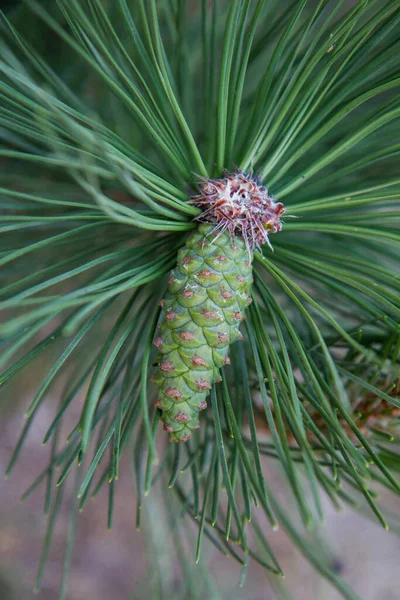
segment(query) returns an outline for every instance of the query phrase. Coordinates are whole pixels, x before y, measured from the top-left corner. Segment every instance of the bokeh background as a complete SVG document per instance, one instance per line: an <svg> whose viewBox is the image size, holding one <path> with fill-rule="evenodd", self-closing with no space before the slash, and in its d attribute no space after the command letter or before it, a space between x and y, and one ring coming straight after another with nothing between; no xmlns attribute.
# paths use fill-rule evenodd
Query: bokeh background
<svg viewBox="0 0 400 600"><path fill-rule="evenodd" d="M140 600L150 598L192 598L181 588L182 575L179 563L170 551L169 533L158 493L169 494L165 487L155 486L146 500L142 518L142 531L136 531L136 504L132 471L129 461L124 459L117 488L114 523L112 531L107 530L107 489L88 503L79 518L67 596L67 600ZM47 523L43 513L44 485L22 504L20 497L47 462L49 449L42 445L43 436L53 417L57 401L57 389L43 406L35 426L30 433L16 468L9 480L0 479L0 600L54 600L58 598L68 525L70 496L58 520L41 590L36 594L33 589ZM338 515L326 501L325 510L326 518L319 531L309 534L320 540L333 568L340 572L363 600L400 600L400 537L393 532L385 532L378 524L354 511L346 510ZM215 597L224 600L271 600L281 597L287 587L293 600L339 600L340 596L328 583L322 580L282 533L271 531L269 539L285 572L284 587L277 580L268 580L264 570L255 563L251 564L244 588L239 588L240 567L234 560L223 557L208 544L204 545L204 559L202 565L194 565L195 546L187 550L189 559L193 560L192 577L199 586L197 598L212 598L210 588L204 587L204 577L208 576L218 590ZM23 411L32 396L32 383L45 367L43 362L13 387L7 403L3 401L0 417L0 453L2 474L24 422ZM268 479L276 490L280 485L282 503L286 502L285 489L276 462L266 465ZM65 434L78 416L76 403L65 424ZM387 496L385 504L394 508L398 499Z"/></svg>

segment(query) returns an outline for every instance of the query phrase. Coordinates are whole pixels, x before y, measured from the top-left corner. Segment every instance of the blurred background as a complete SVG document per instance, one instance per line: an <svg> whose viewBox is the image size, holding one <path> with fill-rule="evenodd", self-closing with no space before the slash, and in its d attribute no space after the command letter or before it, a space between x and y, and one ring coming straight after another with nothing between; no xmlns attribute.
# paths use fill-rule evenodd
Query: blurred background
<svg viewBox="0 0 400 600"><path fill-rule="evenodd" d="M159 493L168 494L169 490L156 485L146 499L142 517L142 531L136 531L136 505L132 469L125 457L116 491L114 525L111 531L107 530L107 489L88 503L79 518L68 588L67 599L128 600L151 598L191 598L191 593L182 586L182 566L169 550L170 539ZM44 403L35 426L30 433L18 463L10 479L0 478L0 600L56 600L58 596L68 529L70 498L59 517L40 592L36 595L33 590L48 519L43 514L44 486L39 487L24 503L19 499L47 462L49 449L41 444L43 436L53 417L57 401L57 397ZM386 532L376 523L348 509L338 515L326 501L326 520L317 533L334 569L343 576L363 600L400 600L400 537L391 532ZM319 576L282 533L271 531L269 538L286 575L282 583L277 577L268 580L264 570L255 563L251 564L244 587L239 589L240 567L232 558L225 558L208 543L204 543L202 565L194 565L194 550L187 549L187 561L192 569L192 578L196 586L204 586L205 576L215 585L214 592L206 586L200 598L219 598L223 600L266 600L285 597L297 600L339 600L339 594ZM13 391L13 401L0 414L0 446L2 474L24 423L23 410L31 397L28 374ZM282 503L284 487L276 463L267 463L267 479L277 489L281 482ZM66 430L76 422L79 403L75 403L64 425ZM386 505L393 508L398 499L388 494Z"/></svg>

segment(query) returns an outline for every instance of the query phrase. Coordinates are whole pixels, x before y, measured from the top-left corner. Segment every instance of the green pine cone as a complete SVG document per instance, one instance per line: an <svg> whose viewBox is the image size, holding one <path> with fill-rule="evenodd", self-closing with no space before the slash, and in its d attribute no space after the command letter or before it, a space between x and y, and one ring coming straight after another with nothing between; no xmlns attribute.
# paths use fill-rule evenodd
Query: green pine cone
<svg viewBox="0 0 400 600"><path fill-rule="evenodd" d="M199 411L207 407L206 399L212 384L220 380L219 368L229 363L229 345L241 337L239 329L246 308L251 301L249 294L253 280L249 252L242 237L235 236L232 240L228 233L212 233L216 225L202 224L187 240L186 245L178 252L178 264L169 277L167 297L162 301L163 317L159 332L154 342L160 352L158 369L153 379L159 389L159 396L155 404L162 410L162 421L170 436L170 441L182 443L190 438L193 430L199 428Z"/></svg>

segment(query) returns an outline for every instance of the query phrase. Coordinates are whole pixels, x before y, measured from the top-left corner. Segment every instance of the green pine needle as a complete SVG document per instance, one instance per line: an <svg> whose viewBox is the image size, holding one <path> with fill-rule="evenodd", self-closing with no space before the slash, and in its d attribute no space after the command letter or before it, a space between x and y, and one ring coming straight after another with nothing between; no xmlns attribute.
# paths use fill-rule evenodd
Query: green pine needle
<svg viewBox="0 0 400 600"><path fill-rule="evenodd" d="M399 519L380 506L376 491L380 485L399 495L400 445L400 303L399 289L400 203L399 157L400 9L397 1L359 0L350 7L334 0L198 2L175 0L60 0L46 7L36 0L27 0L17 9L0 17L0 103L1 291L0 357L2 402L12 398L15 384L42 361L47 368L32 394L24 426L5 473L11 474L38 413L52 390L60 399L43 441L50 444L49 463L28 488L24 499L44 483L48 526L36 583L40 587L68 480L76 470L74 499L69 524L60 598L65 598L79 511L108 484L108 529L118 517L114 503L123 452L131 454L137 498L137 528L145 527L152 548L150 503L162 499L173 555L179 558L183 579L181 596L219 598L218 587L207 574L204 547L216 549L239 564L238 585L244 585L250 559L264 568L280 598L290 597L278 578L283 573L272 547L272 530L281 527L310 562L348 600L358 597L333 570L303 528L314 529L323 517L322 491L338 510L345 504L367 511L386 528ZM169 446L158 425L160 417L150 376L155 357L152 343L159 319L159 301L178 252L200 211L188 202L200 177L219 177L236 166L255 173L287 209L283 232L274 239L274 254L266 247L255 255L253 304L248 312L244 340L232 348L232 365L224 370L222 383L211 389L211 409L204 413L202 430L183 448ZM279 463L289 505L281 506L271 485L267 466ZM170 594L159 555L150 593ZM70 407L79 406L80 418L66 440L59 434ZM199 563L203 587L196 585L192 561ZM45 37L51 36L54 51L46 56ZM187 558L186 541L193 550L193 561Z"/></svg>

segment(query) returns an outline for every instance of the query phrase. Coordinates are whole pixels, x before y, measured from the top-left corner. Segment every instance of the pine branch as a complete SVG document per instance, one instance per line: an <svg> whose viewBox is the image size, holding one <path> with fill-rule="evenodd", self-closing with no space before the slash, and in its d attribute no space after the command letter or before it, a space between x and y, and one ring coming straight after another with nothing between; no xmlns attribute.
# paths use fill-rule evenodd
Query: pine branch
<svg viewBox="0 0 400 600"><path fill-rule="evenodd" d="M60 401L43 442L51 445L48 466L34 479L24 498L44 484L49 522L36 587L40 586L67 480L78 463L83 465L76 480L60 598L65 597L77 515L90 498L109 486L108 525L111 529L122 453L132 447L140 527L147 496L171 487L176 510L166 505L169 525L187 589L196 594L193 571L181 543L186 535L200 564L205 542L239 562L243 586L250 559L267 570L282 598L289 597L274 577L283 573L269 542L270 528L282 527L306 558L346 598L357 598L300 529L316 526L323 515L322 492L337 509L346 504L369 511L384 527L399 520L379 505L376 490L380 484L399 495L399 293L398 258L400 210L398 177L400 8L397 1L359 1L346 10L343 2L206 2L61 0L49 8L35 0L26 0L17 10L1 15L0 94L1 297L2 397L12 399L14 382L50 354L51 364L25 410L27 419L6 471L11 474L38 412L55 386ZM152 344L160 319L159 302L167 285L167 277L201 212L191 199L200 178L221 178L236 166L245 172L253 171L286 207L287 219L271 253L266 243L255 253L253 303L248 311L244 339L233 346L230 366L224 367L222 382L211 387L211 409L204 415L201 429L184 448L168 446L157 424L165 417L154 404L156 389L150 380L155 354ZM269 482L267 465L279 461L291 506L281 507ZM72 404L80 406L80 419L63 444L59 431ZM204 576L205 593L218 598L217 588ZM59 50L49 57L44 40L49 35ZM32 37L26 23L32 21L42 34ZM191 522L199 531L195 541ZM265 516L262 526L254 515Z"/></svg>

